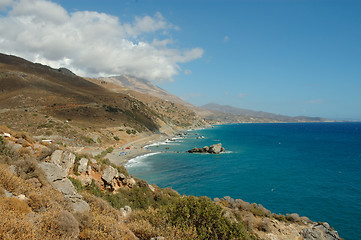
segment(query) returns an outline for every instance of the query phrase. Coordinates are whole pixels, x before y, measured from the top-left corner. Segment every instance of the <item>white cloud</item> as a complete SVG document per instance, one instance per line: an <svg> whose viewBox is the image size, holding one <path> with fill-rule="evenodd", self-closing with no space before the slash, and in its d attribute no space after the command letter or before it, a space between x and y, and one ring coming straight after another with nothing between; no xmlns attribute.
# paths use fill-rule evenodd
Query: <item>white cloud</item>
<svg viewBox="0 0 361 240"><path fill-rule="evenodd" d="M178 29L157 12L154 16L135 17L132 23L122 23L118 17L103 13L86 11L67 12L63 7L53 2L42 0L22 0L13 2L1 0L0 7L12 3L11 8L6 17L0 17L0 52L21 56L31 61L35 61L55 67L66 67L79 74L87 76L101 76L121 74L133 75L155 81L173 80L171 78L182 71L179 64L194 60L203 56L203 49L197 48L182 50L171 48L172 40L167 38L158 40L165 37L161 32ZM143 40L150 36L154 36L150 41Z"/></svg>
<svg viewBox="0 0 361 240"><path fill-rule="evenodd" d="M11 5L13 1L14 0L0 0L0 10L5 10L6 8L7 7Z"/></svg>

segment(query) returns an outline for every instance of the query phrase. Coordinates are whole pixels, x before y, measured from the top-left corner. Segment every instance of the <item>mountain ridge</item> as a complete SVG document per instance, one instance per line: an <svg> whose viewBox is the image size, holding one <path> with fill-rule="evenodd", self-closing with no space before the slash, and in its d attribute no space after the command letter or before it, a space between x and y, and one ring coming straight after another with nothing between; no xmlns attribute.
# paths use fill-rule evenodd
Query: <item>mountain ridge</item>
<svg viewBox="0 0 361 240"><path fill-rule="evenodd" d="M228 121L232 119L236 122L247 122L251 121L260 122L268 122L266 121L275 122L318 122L331 121L324 118L317 117L297 116L295 117L278 114L271 113L262 111L257 111L246 109L239 108L228 105L222 105L214 103L209 103L198 107L212 112L204 114L203 115L204 118L212 120L217 120L217 116L224 114L228 117Z"/></svg>

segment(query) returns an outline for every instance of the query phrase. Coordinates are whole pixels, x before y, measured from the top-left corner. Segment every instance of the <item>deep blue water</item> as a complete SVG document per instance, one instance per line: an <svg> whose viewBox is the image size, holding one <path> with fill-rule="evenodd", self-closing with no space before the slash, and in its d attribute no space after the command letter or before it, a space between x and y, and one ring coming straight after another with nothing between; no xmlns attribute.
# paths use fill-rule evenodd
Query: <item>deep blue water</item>
<svg viewBox="0 0 361 240"><path fill-rule="evenodd" d="M149 182L154 183L161 187L171 187L181 193L189 195L206 196L211 198L229 196L233 198L240 198L246 201L259 203L273 212L285 214L295 212L314 221L326 221L339 232L341 237L352 240L361 239L361 228L357 226L361 221L361 123L288 123L286 124L237 124L217 126L207 129L191 131L186 137L164 145L149 147L155 152L161 153L146 157L136 159L128 164L127 168L130 173ZM218 155L185 153L187 150L196 147L208 146L218 142L222 143L228 152ZM204 136L204 139L196 139L197 136Z"/></svg>

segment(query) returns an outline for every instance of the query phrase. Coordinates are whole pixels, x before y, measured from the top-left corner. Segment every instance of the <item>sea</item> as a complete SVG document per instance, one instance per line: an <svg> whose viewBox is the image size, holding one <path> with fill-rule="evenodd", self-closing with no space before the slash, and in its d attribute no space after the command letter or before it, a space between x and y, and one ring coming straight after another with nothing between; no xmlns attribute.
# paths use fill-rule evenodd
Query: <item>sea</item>
<svg viewBox="0 0 361 240"><path fill-rule="evenodd" d="M336 122L334 123L253 123L217 125L210 128L187 131L183 137L177 137L172 140L147 146L153 153L130 160L126 166L130 174L162 187L170 187L182 194L200 196L207 196L212 199L227 196L253 203L261 204L272 212L284 214L291 213L297 213L301 216L306 216L316 222L327 222L336 229L341 237L347 240L356 240L361 239L361 228L359 224L361 220L361 122ZM196 147L209 146L220 142L227 151L218 155L194 153L188 153L187 150Z"/></svg>

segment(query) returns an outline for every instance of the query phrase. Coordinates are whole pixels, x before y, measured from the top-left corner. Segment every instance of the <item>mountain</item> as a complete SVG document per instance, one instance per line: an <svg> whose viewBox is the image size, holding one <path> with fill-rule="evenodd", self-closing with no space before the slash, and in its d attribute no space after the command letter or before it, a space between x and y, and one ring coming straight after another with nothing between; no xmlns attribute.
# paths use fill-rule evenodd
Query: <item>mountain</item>
<svg viewBox="0 0 361 240"><path fill-rule="evenodd" d="M214 103L210 103L199 107L205 110L198 113L206 119L212 122L230 122L228 123L235 122L316 122L327 121L327 119L316 117L311 117L301 116L293 117L260 111L256 111L245 109L238 108L227 105L221 105Z"/></svg>
<svg viewBox="0 0 361 240"><path fill-rule="evenodd" d="M111 83L118 86L131 90L151 95L158 98L175 103L176 103L192 108L194 108L194 106L184 101L175 95L171 94L163 89L153 84L152 82L145 79L133 77L134 76L123 75L119 75L121 76L117 76L97 78L99 80L103 82L103 84L106 83Z"/></svg>
<svg viewBox="0 0 361 240"><path fill-rule="evenodd" d="M0 54L0 114L0 125L6 125L18 130L23 130L35 135L41 135L47 138L61 138L63 142L65 136L68 144L77 144L77 141L86 142L97 142L97 136L107 142L112 142L113 136L121 139L128 136L121 131L140 134L144 132L149 134L164 132L169 134L185 127L203 125L204 121L193 112L184 106L134 91L122 90L114 91L106 84L99 84L78 76L64 68L56 69L43 65L31 62L15 56Z"/></svg>

